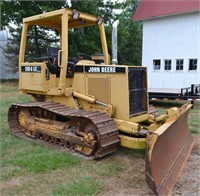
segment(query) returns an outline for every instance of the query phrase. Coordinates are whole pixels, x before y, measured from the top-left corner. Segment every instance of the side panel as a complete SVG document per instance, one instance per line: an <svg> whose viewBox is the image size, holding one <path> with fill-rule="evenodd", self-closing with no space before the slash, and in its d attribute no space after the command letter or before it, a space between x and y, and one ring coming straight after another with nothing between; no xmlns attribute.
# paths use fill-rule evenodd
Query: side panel
<svg viewBox="0 0 200 196"><path fill-rule="evenodd" d="M117 119L125 120L129 120L129 100L128 83L127 74L116 74L111 77L111 104L115 106L116 108L114 117Z"/></svg>
<svg viewBox="0 0 200 196"><path fill-rule="evenodd" d="M125 120L129 120L129 101L128 82L127 71L128 67L122 66L98 65L77 65L76 68L76 72L73 79L73 83L72 87L80 93L91 96L94 96L96 100L106 104L112 104L115 108L114 118L117 118ZM99 105L90 103L83 100L79 100L86 110L95 110L103 111L106 107Z"/></svg>
<svg viewBox="0 0 200 196"><path fill-rule="evenodd" d="M99 101L108 104L112 104L115 108L114 118L125 120L129 120L129 99L128 84L127 77L125 73L117 73L113 74L87 74L86 77L86 94L93 96ZM99 109L99 105L93 105L92 108L94 108Z"/></svg>
<svg viewBox="0 0 200 196"><path fill-rule="evenodd" d="M46 92L47 90L46 70L46 64L44 63L21 63L20 68L20 79L19 88L22 90L28 90L35 91Z"/></svg>
<svg viewBox="0 0 200 196"><path fill-rule="evenodd" d="M111 94L110 85L110 77L106 77L100 76L102 77L98 78L91 76L92 77L87 77L86 84L87 90L87 94L90 95L94 96L97 100L104 103L109 104L111 101L110 92Z"/></svg>
<svg viewBox="0 0 200 196"><path fill-rule="evenodd" d="M78 65L76 68L76 72L73 79L73 83L72 87L79 92L89 96L93 96L96 100L106 104L111 104L115 107L114 118L129 121L139 122L147 119L148 107L147 84L147 78L146 68L142 67L131 66L127 66L95 65L83 65L85 66ZM86 110L98 110L103 111L106 107L95 104L91 104L83 100L79 100Z"/></svg>

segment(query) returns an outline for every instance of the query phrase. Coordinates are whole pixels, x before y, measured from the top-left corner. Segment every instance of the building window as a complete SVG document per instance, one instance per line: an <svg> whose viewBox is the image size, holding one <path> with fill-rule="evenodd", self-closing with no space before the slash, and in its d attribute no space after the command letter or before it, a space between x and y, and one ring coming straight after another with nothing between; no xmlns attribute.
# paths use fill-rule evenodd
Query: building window
<svg viewBox="0 0 200 196"><path fill-rule="evenodd" d="M160 70L161 60L159 59L155 59L157 60L153 60L154 71L155 70Z"/></svg>
<svg viewBox="0 0 200 196"><path fill-rule="evenodd" d="M165 60L164 63L164 70L171 70L171 64L172 60Z"/></svg>
<svg viewBox="0 0 200 196"><path fill-rule="evenodd" d="M183 70L183 66L184 60L182 59L177 59L176 62L176 70Z"/></svg>
<svg viewBox="0 0 200 196"><path fill-rule="evenodd" d="M197 68L197 59L190 59L189 62L189 70L196 70Z"/></svg>

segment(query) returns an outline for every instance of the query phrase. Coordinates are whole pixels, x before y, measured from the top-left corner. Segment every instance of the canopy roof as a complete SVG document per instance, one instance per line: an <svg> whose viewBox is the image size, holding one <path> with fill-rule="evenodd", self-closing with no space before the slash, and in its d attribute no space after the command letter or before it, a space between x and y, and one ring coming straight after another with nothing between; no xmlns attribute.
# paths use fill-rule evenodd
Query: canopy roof
<svg viewBox="0 0 200 196"><path fill-rule="evenodd" d="M30 25L39 25L57 29L58 30L62 29L61 28L62 21L61 19L63 14L68 14L69 18L69 28L77 28L87 26L97 25L97 20L98 18L94 16L80 12L79 12L80 14L78 19L74 19L72 18L72 14L73 10L69 9L61 9L59 10L50 12L37 15L31 17L25 18L23 20L24 23L28 23Z"/></svg>

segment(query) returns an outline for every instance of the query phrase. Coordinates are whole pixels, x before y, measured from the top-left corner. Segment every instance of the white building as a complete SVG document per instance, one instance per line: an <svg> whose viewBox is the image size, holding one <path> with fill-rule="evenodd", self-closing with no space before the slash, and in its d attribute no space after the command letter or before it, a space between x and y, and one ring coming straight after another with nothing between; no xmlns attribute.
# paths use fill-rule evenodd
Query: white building
<svg viewBox="0 0 200 196"><path fill-rule="evenodd" d="M175 1L167 0L163 1L153 0L148 1L146 0L140 0L136 11L133 17L133 20L142 20L143 26L143 42L142 61L142 65L148 67L148 80L149 92L178 92L182 88L189 87L193 84L200 84L200 0L181 0Z"/></svg>
<svg viewBox="0 0 200 196"><path fill-rule="evenodd" d="M1 80L12 79L17 79L18 77L18 73L13 73L10 69L10 68L5 65L6 63L6 59L3 53L3 49L4 49L6 44L7 44L9 36L8 32L5 29L4 31L0 31L0 78Z"/></svg>

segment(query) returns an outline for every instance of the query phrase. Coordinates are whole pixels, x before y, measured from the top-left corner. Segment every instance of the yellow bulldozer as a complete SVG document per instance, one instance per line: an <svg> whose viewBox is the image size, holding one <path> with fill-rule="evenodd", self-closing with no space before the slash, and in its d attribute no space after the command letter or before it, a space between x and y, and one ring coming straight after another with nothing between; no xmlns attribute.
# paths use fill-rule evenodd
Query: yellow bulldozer
<svg viewBox="0 0 200 196"><path fill-rule="evenodd" d="M9 108L8 117L9 125L13 134L21 138L32 140L40 144L52 146L61 149L67 149L88 159L97 159L115 152L120 145L132 149L146 149L146 153L145 157L146 165L145 171L146 175L146 182L155 194L164 195L170 194L189 156L195 141L189 130L187 123L187 118L191 105L189 104L184 105L180 108L169 108L164 115L158 115L156 111L149 106L147 82L147 67L135 66L118 65L117 59L116 46L117 35L116 34L118 21L114 22L113 27L113 45L112 64L109 57L103 18L94 16L74 10L68 9L61 9L59 10L37 15L23 19L23 27L21 37L21 41L19 59L19 89L26 94L31 95L32 99L31 103L18 103L14 104ZM74 31L74 29L83 29L89 27L94 27L99 29L102 54L93 54L90 59L83 54L78 54L76 58L70 57L68 44L70 40L69 35L69 31ZM26 60L27 44L27 40L29 29L35 25L56 30L59 34L59 47L49 47L47 56L35 58L30 61Z"/></svg>

